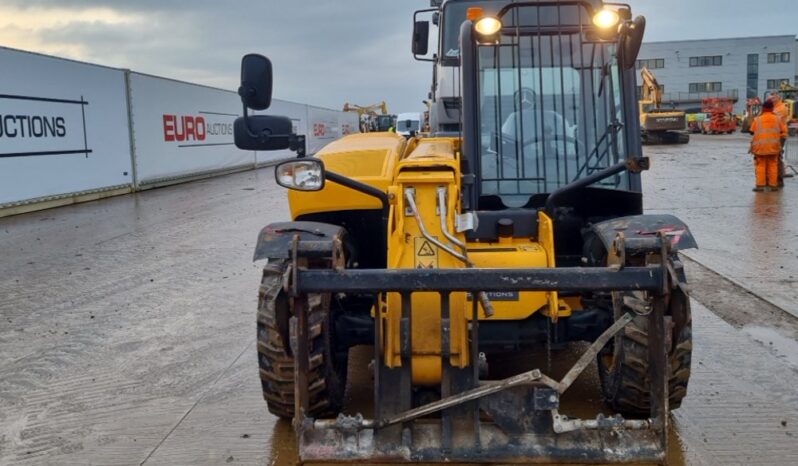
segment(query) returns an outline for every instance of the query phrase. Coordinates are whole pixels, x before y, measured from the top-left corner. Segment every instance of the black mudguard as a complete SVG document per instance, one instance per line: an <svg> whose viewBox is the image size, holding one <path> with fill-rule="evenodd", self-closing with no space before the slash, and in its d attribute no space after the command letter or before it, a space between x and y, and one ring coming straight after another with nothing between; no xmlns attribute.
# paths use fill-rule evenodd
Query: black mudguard
<svg viewBox="0 0 798 466"><path fill-rule="evenodd" d="M611 250L612 244L618 233L622 232L626 239L641 238L647 238L655 235L659 232L664 232L671 242L672 252L684 249L699 248L687 225L678 218L672 215L637 215L617 218L595 224L591 227L591 231L601 240L607 250Z"/></svg>
<svg viewBox="0 0 798 466"><path fill-rule="evenodd" d="M253 261L264 259L287 259L291 257L292 244L295 236L299 234L299 240L306 245L311 246L316 254L323 256L332 257L335 239L346 240L346 230L337 225L315 222L295 221L297 222L282 222L270 224L262 229L259 234L254 255Z"/></svg>

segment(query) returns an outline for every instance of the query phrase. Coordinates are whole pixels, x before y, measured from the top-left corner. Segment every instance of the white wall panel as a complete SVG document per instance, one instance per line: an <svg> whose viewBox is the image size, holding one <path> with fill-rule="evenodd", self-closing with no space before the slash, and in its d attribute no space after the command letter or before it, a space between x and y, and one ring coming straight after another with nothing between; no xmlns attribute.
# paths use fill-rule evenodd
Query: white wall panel
<svg viewBox="0 0 798 466"><path fill-rule="evenodd" d="M339 119L341 112L313 106L308 106L307 153L312 155L329 143L341 137L342 133L341 123Z"/></svg>
<svg viewBox="0 0 798 466"><path fill-rule="evenodd" d="M183 179L196 175L250 167L292 157L291 151L263 152L241 151L234 146L233 123L243 110L237 93L194 84L0 47L0 207L31 201L126 187ZM268 113L292 118L295 133L306 135L308 154L313 154L335 139L358 130L358 115L274 99Z"/></svg>
<svg viewBox="0 0 798 466"><path fill-rule="evenodd" d="M124 71L4 48L0 47L0 206L38 198L58 196L131 184L132 176L126 105Z"/></svg>
<svg viewBox="0 0 798 466"><path fill-rule="evenodd" d="M349 112L339 112L339 122L341 129L342 136L346 135L360 132L359 117L357 113Z"/></svg>
<svg viewBox="0 0 798 466"><path fill-rule="evenodd" d="M234 144L233 125L235 119L242 111L240 99L236 93L137 73L130 73L130 89L136 164L139 183L145 184L160 180L255 165L255 152L238 150Z"/></svg>

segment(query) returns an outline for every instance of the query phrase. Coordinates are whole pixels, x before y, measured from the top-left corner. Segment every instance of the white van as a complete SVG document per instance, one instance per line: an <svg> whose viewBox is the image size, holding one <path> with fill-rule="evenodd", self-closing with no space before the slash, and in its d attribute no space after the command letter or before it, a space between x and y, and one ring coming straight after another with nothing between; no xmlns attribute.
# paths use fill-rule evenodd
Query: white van
<svg viewBox="0 0 798 466"><path fill-rule="evenodd" d="M422 121L421 113L401 113L397 115L396 126L396 133L405 136L410 136L411 132L418 133L421 128L421 119Z"/></svg>

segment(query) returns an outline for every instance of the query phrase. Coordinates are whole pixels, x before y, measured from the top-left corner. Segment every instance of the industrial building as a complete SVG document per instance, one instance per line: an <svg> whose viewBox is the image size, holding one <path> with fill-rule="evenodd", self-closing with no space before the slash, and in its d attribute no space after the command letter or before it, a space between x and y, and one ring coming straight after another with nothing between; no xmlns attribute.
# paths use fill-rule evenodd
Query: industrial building
<svg viewBox="0 0 798 466"><path fill-rule="evenodd" d="M798 42L795 35L772 36L654 42L644 43L637 64L638 70L645 66L654 73L663 89L663 103L685 109L700 107L704 97L731 97L736 99L735 112L742 112L747 98L762 97L767 91L778 88L781 82L786 81L791 84L798 83Z"/></svg>

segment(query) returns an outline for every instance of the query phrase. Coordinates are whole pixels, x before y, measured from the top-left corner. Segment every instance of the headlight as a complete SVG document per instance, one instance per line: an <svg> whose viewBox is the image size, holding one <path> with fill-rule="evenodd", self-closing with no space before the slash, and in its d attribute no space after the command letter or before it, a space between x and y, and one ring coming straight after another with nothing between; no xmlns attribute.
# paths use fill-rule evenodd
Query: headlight
<svg viewBox="0 0 798 466"><path fill-rule="evenodd" d="M491 36L497 33L501 30L502 26L501 21L496 18L492 17L485 17L480 19L475 23L474 27L476 32L483 36Z"/></svg>
<svg viewBox="0 0 798 466"><path fill-rule="evenodd" d="M325 180L323 163L317 159L307 159L309 160L289 161L277 165L275 169L275 176L277 184L285 188L303 191L318 191L324 188L324 182Z"/></svg>
<svg viewBox="0 0 798 466"><path fill-rule="evenodd" d="M607 8L601 10L593 16L593 23L600 28L604 29L608 29L617 26L620 20L619 14L615 11Z"/></svg>

